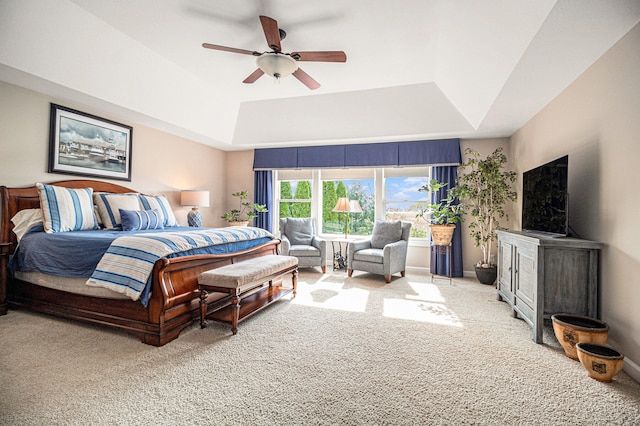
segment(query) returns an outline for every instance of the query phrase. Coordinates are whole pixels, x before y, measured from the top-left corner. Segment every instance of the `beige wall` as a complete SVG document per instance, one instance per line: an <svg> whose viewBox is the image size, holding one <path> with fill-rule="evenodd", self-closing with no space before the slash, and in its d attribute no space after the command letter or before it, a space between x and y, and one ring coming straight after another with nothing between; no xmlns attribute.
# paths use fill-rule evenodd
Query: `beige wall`
<svg viewBox="0 0 640 426"><path fill-rule="evenodd" d="M520 177L523 171L566 154L569 156L570 225L580 237L605 243L601 261L601 316L610 326L609 344L626 354L625 369L640 381L640 283L640 226L638 222L640 207L640 168L637 163L640 158L640 25L638 25L581 76L511 138L511 154Z"/></svg>
<svg viewBox="0 0 640 426"><path fill-rule="evenodd" d="M7 186L29 186L38 181L46 182L81 178L70 175L47 173L49 142L49 114L51 102L133 126L132 171L132 182L120 181L113 182L149 194L166 194L170 199L179 222L186 226L186 214L190 208L180 206L179 191L183 189L205 189L211 191L211 207L202 209L204 226L220 226L224 223L220 218L225 208L220 202L226 190L225 152L130 122L125 118L106 115L98 111L88 110L82 106L56 99L0 81L0 184Z"/></svg>
<svg viewBox="0 0 640 426"><path fill-rule="evenodd" d="M253 202L254 198L254 184L253 161L253 150L247 151L231 151L225 153L225 159L227 170L227 179L226 192L224 200L230 211L233 208L239 208L239 199L230 194L245 190L249 192L249 197L247 201Z"/></svg>

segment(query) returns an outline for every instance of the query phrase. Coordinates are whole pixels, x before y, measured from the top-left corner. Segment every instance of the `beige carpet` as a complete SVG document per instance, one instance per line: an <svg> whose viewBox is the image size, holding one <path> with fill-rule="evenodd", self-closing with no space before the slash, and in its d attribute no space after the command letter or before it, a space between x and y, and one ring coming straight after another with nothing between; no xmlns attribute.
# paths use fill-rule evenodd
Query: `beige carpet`
<svg viewBox="0 0 640 426"><path fill-rule="evenodd" d="M472 280L440 281L432 284L428 276L408 275L385 286L383 278L357 272L350 280L342 271L323 275L310 269L301 271L298 298L281 301L240 324L238 336L231 336L227 325L213 323L204 331L195 326L161 349L149 346L123 333L14 309L0 320L0 425L80 424L84 425L171 424L259 425L264 424L396 425L415 424L640 425L640 385L621 372L609 385L590 379L580 364L564 356L550 329L545 330L545 344L537 345L531 339L531 329L522 321L511 317L507 304L496 301L495 289Z"/></svg>

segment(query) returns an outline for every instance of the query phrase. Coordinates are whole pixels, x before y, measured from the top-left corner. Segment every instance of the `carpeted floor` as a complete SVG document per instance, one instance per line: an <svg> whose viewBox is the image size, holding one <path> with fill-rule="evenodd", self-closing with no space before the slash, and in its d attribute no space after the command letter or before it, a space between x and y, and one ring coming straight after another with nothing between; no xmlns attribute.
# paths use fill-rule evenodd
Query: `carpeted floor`
<svg viewBox="0 0 640 426"><path fill-rule="evenodd" d="M538 345L531 340L531 329L522 321L511 317L507 304L497 301L495 289L470 279L431 283L429 276L407 274L406 278L394 277L391 284L384 284L384 278L356 272L350 280L343 271L323 274L307 268L300 273L298 298L281 301L241 323L237 336L231 336L228 325L213 323L203 331L197 326L183 332L178 339L161 348L146 345L123 333L14 309L0 320L0 425L80 424L84 425L165 424L259 425L263 424L346 425L482 424L529 425L577 424L586 425L640 425L640 385L621 372L609 385L590 379L580 364L564 356L549 327L545 329L544 344Z"/></svg>

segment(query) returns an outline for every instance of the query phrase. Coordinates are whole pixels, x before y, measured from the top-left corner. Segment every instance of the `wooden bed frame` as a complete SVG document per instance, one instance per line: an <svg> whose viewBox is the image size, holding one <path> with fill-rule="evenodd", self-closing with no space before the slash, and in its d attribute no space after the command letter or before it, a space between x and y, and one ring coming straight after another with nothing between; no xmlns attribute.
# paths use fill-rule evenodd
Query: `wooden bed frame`
<svg viewBox="0 0 640 426"><path fill-rule="evenodd" d="M25 309L120 329L137 336L146 344L161 346L177 338L180 332L200 319L199 295L197 291L197 276L204 271L247 259L277 253L280 240L275 240L250 249L235 253L214 255L198 255L158 260L154 266L151 298L146 308L138 301L92 297L47 288L15 279L7 270L7 260L16 248L17 242L10 219L20 210L31 208L40 208L39 198L35 186L23 188L9 188L0 185L0 315L7 314L7 307ZM71 180L49 183L53 185L71 188L92 188L96 191L118 193L136 192L128 188L106 182L90 180ZM222 293L210 293L207 299L209 313L230 304L228 296Z"/></svg>

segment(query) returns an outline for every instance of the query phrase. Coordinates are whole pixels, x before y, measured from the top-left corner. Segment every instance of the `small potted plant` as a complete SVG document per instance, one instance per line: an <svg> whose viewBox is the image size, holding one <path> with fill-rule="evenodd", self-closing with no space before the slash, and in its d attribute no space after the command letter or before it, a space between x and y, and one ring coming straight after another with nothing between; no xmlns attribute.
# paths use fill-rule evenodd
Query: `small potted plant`
<svg viewBox="0 0 640 426"><path fill-rule="evenodd" d="M455 203L455 197L449 188L446 197L437 203L423 205L419 205L416 217L424 219L430 224L431 234L434 244L440 246L447 246L451 241L456 224L462 220L462 205ZM449 184L435 180L437 179L431 179L427 184L418 189L419 191L432 193L438 191Z"/></svg>
<svg viewBox="0 0 640 426"><path fill-rule="evenodd" d="M474 238L475 246L482 249L482 258L475 266L476 275L480 282L486 284L494 284L497 274L497 266L492 261L492 248L497 238L496 229L500 229L500 219L509 219L504 210L506 202L516 202L517 194L513 187L516 177L516 173L512 171L504 171L503 167L507 160L500 147L484 159L480 159L480 154L475 150L468 148L464 151L467 158L465 163L459 166L457 187L451 192L464 203L463 210L471 215L473 219L469 225L470 235Z"/></svg>
<svg viewBox="0 0 640 426"><path fill-rule="evenodd" d="M259 214L257 213L262 213L269 212L265 205L245 201L248 197L248 191L242 191L231 194L239 199L240 204L239 209L233 209L229 212L224 214L222 218L226 220L231 226L245 226Z"/></svg>

